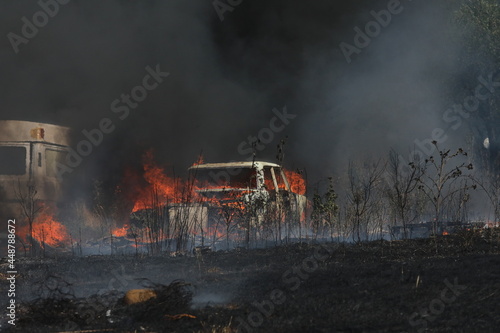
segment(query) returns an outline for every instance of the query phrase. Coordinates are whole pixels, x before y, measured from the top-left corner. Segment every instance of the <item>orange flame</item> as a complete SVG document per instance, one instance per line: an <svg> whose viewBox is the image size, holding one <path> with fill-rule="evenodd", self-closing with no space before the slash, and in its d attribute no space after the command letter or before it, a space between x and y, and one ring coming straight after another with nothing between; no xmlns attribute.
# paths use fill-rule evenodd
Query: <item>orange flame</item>
<svg viewBox="0 0 500 333"><path fill-rule="evenodd" d="M53 247L61 247L70 243L70 239L66 227L55 219L53 211L53 208L42 204L41 208L32 225L32 237L42 245L46 244ZM25 225L20 230L20 235L27 240L29 233L29 226Z"/></svg>
<svg viewBox="0 0 500 333"><path fill-rule="evenodd" d="M127 235L128 231L128 225L124 225L122 228L116 228L112 231L112 235L116 237L125 237Z"/></svg>
<svg viewBox="0 0 500 333"><path fill-rule="evenodd" d="M200 154L197 159L192 165L192 166L196 166L204 163L204 159L202 154Z"/></svg>
<svg viewBox="0 0 500 333"><path fill-rule="evenodd" d="M305 195L306 191L305 181L302 175L297 172L294 171L284 170L285 174L290 186L291 191L298 194L303 195Z"/></svg>
<svg viewBox="0 0 500 333"><path fill-rule="evenodd" d="M146 188L139 189L139 193L138 197L135 201L132 213L142 209L158 208L156 207L164 206L166 202L177 203L181 202L182 188L183 185L180 179L173 178L166 175L164 170L165 169L155 164L153 153L150 149L143 155L143 165L144 173L143 177L147 184Z"/></svg>

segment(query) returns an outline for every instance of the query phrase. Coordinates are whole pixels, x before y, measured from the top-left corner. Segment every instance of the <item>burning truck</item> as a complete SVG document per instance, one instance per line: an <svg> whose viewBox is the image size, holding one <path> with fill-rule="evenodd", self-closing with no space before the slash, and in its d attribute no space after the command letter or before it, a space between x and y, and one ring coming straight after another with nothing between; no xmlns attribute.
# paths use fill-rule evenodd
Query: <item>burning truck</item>
<svg viewBox="0 0 500 333"><path fill-rule="evenodd" d="M177 232L175 249L180 250L186 247L188 235L196 235L192 243L202 246L225 242L228 248L230 239L233 244L249 244L250 241L264 238L266 233L273 233L275 238L281 238L280 234L286 223L293 220L298 224L304 222L305 218L307 200L305 196L305 181L298 173L286 170L277 164L261 161L249 161L247 162L213 163L197 163L188 169L188 180L174 191L178 195L182 192L178 199L168 198L159 212L156 205L140 205L141 209L135 209L131 219L134 225L147 225L156 219L155 225L161 225L163 231L167 228ZM179 229L186 231L184 239L178 237ZM163 186L156 186L157 190Z"/></svg>
<svg viewBox="0 0 500 333"><path fill-rule="evenodd" d="M306 202L304 182L293 187L287 177L286 173L293 174L286 171L277 164L266 162L254 161L252 162L211 163L195 165L189 168L190 178L194 180L194 190L202 199L207 209L220 213L221 209L235 210L237 214L248 215L251 226L262 225L266 216L271 212L285 211L295 215L302 219L305 212ZM214 217L207 216L200 225L205 229L213 224ZM171 210L174 215L176 210L174 206Z"/></svg>

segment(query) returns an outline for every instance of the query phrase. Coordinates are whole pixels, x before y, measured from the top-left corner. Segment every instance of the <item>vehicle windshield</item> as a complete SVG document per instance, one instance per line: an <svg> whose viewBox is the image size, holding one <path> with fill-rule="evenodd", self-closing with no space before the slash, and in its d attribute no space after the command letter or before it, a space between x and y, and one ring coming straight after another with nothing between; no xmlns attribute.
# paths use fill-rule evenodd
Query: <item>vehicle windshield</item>
<svg viewBox="0 0 500 333"><path fill-rule="evenodd" d="M198 169L192 169L190 172L191 177L195 178L195 186L199 189L224 188L235 188L239 189L256 188L256 173L255 169L249 168L223 168L205 169L202 168Z"/></svg>

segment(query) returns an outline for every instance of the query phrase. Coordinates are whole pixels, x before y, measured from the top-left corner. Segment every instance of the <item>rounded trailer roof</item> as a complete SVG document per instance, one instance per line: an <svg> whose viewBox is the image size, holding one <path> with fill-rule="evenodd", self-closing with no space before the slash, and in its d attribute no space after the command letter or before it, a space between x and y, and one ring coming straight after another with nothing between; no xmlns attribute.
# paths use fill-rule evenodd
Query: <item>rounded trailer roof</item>
<svg viewBox="0 0 500 333"><path fill-rule="evenodd" d="M52 124L15 120L0 120L0 142L45 142L60 145L69 146L71 129L67 127Z"/></svg>

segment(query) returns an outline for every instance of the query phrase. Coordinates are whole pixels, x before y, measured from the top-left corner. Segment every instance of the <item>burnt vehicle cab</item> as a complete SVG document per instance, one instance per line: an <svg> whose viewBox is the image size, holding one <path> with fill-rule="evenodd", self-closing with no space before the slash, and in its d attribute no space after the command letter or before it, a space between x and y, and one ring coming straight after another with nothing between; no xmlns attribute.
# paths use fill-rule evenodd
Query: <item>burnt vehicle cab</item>
<svg viewBox="0 0 500 333"><path fill-rule="evenodd" d="M225 246L229 248L229 238L233 244L246 240L247 245L251 238L256 240L258 235L270 234L270 226L287 222L287 226L296 225L304 221L307 202L305 195L305 182L299 174L284 169L278 164L260 161L249 162L203 163L194 165L188 169L189 176L182 189L182 193L178 193L181 200L171 200L156 208L141 209L132 213L129 221L136 226L161 227L167 238L176 241L166 246L175 245L176 249L184 249L188 241L203 246L209 244L213 247L225 238Z"/></svg>
<svg viewBox="0 0 500 333"><path fill-rule="evenodd" d="M288 188L287 180L280 166L276 164L265 162L233 162L231 163L214 163L200 164L189 168L190 179L194 179L195 191L200 194L208 198L212 198L223 199L229 192L240 193L243 198L247 201L254 197L265 199L269 199L272 191L276 192Z"/></svg>
<svg viewBox="0 0 500 333"><path fill-rule="evenodd" d="M259 161L249 161L247 162L213 163L199 164L189 168L190 177L193 181L194 191L203 198L206 205L213 208L231 208L245 210L255 215L256 221L261 221L270 210L281 210L302 217L306 203L305 196L292 191L289 181L283 168L277 164Z"/></svg>

